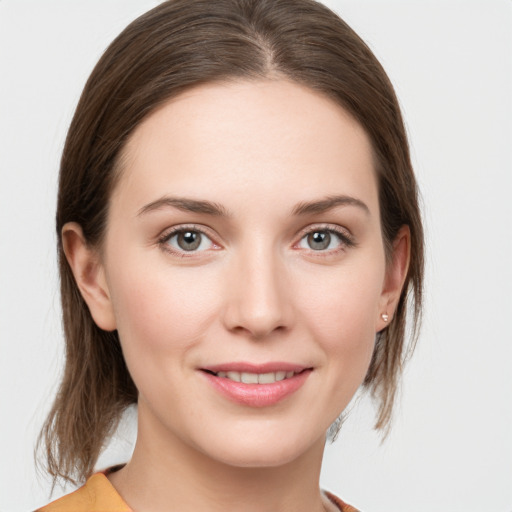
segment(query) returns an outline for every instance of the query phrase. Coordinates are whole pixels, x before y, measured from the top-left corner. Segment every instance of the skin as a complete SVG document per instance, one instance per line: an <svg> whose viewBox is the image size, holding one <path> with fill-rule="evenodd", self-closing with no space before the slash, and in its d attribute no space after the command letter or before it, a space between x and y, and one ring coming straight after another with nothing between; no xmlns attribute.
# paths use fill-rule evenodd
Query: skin
<svg viewBox="0 0 512 512"><path fill-rule="evenodd" d="M386 263L380 224L377 186L370 142L364 130L342 108L323 95L283 79L203 85L172 99L137 127L124 150L122 176L111 198L107 230L101 252L87 246L79 226L70 222L62 229L66 254L96 323L105 330L118 330L127 365L139 391L138 436L132 460L109 479L134 511L165 511L171 502L177 510L312 511L325 510L318 484L326 430L347 405L366 376L377 332L387 326L380 314L393 315L408 266L410 233L404 227L395 241L392 259ZM280 360L313 368L302 388L275 405L256 408L229 401L210 385L199 368L234 361L261 363ZM187 211L171 206L147 207L163 197L211 201L229 212L229 216ZM163 239L172 227L205 231L206 236L196 251L181 250L177 238ZM326 211L292 214L298 205L335 196L348 196L363 204L341 204ZM328 248L311 247L308 231L339 230L347 241L332 232Z"/></svg>

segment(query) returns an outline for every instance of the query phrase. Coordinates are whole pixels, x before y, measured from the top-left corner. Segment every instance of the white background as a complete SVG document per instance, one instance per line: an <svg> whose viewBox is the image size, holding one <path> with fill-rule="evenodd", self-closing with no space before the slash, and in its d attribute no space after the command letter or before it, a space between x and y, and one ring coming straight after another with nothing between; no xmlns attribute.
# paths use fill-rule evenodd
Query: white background
<svg viewBox="0 0 512 512"><path fill-rule="evenodd" d="M327 2L367 41L385 67L397 89L410 134L414 161L424 200L428 256L426 310L423 332L415 355L406 372L402 396L391 435L382 446L372 428L371 406L365 401L355 408L338 441L327 449L321 484L367 512L478 512L512 512L512 207L512 2L508 0L454 1L331 0ZM63 360L55 256L54 216L58 165L66 130L85 80L105 47L132 19L158 3L150 0L0 0L0 512L25 511L48 502L49 481L36 475L32 454L36 436L51 403ZM100 466L128 459L130 442L116 443L101 460ZM130 423L123 436L130 436ZM57 489L54 499L65 491Z"/></svg>

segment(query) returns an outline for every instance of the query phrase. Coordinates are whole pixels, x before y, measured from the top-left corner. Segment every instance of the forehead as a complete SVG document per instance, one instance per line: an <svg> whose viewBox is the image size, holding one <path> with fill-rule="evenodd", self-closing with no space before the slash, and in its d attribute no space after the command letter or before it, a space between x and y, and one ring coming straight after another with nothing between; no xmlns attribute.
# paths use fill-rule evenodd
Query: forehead
<svg viewBox="0 0 512 512"><path fill-rule="evenodd" d="M276 200L284 204L336 193L360 196L371 206L377 201L377 189L371 144L364 130L343 108L327 97L306 87L284 80L264 80L202 85L185 92L169 101L145 119L134 131L123 152L122 176L112 199L119 201L127 195L140 206L159 195L179 193L190 197L207 195L210 200L245 204L249 201Z"/></svg>

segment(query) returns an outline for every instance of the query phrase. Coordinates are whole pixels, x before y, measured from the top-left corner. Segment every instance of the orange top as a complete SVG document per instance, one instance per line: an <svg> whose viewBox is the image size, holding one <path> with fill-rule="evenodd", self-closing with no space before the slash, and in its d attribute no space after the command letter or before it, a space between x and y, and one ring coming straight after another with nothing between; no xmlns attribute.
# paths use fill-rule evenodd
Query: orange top
<svg viewBox="0 0 512 512"><path fill-rule="evenodd" d="M94 474L88 479L84 485L75 491L60 498L43 507L39 508L34 512L133 512L130 508L124 501L115 489L108 479L106 475L111 472L115 468L109 468L105 470Z"/></svg>
<svg viewBox="0 0 512 512"><path fill-rule="evenodd" d="M88 479L84 485L77 490L56 500L45 506L36 510L36 512L133 512L117 492L108 479L106 475L111 472L114 468L111 468L94 474ZM326 496L338 507L341 512L358 512L357 510L344 502L330 493L325 492Z"/></svg>

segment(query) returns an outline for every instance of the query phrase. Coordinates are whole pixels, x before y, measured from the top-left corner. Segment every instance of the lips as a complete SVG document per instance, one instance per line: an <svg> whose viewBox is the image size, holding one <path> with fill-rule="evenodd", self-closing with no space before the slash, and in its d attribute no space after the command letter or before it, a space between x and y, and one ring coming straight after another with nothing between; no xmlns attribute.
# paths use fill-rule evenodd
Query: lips
<svg viewBox="0 0 512 512"><path fill-rule="evenodd" d="M254 407L264 407L276 404L298 391L303 385L313 369L303 366L286 363L269 363L261 365L255 365L247 363L229 363L201 368L201 372L206 378L209 384L224 397L239 404Z"/></svg>

